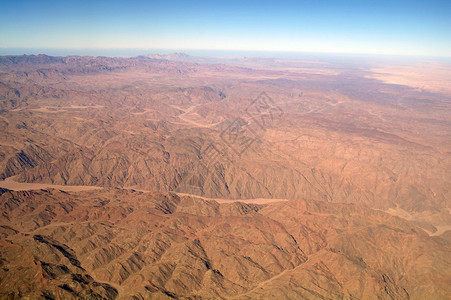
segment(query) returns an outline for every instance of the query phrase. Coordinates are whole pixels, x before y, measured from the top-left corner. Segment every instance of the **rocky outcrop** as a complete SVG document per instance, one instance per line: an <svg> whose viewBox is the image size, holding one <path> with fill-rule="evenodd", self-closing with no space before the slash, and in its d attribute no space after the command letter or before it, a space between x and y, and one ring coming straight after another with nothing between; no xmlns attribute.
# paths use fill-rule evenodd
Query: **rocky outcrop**
<svg viewBox="0 0 451 300"><path fill-rule="evenodd" d="M52 190L21 192L6 191L0 198L0 204L3 210L0 242L3 279L0 283L3 296L17 297L50 295L62 297L83 297L89 295L107 299L134 297L143 298L174 297L229 298L246 299L274 297L284 299L304 297L311 298L365 298L378 297L382 299L442 299L451 291L446 283L451 274L446 266L450 264L449 243L439 237L432 238L419 228L402 219L357 205L295 200L264 204L228 203L223 204L191 197L113 189L87 192L69 193ZM52 217L43 216L42 211L47 211Z"/></svg>

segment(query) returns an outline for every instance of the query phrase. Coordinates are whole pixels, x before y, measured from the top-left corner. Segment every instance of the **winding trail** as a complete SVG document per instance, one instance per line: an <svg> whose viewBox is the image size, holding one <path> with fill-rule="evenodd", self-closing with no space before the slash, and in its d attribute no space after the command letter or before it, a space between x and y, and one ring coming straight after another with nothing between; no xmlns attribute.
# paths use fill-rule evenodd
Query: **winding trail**
<svg viewBox="0 0 451 300"><path fill-rule="evenodd" d="M62 185L58 185L43 183L28 183L18 182L14 180L16 176L12 176L0 181L0 188L3 188L15 191L31 190L35 190L52 188L68 192L74 192L92 190L96 190L103 189L103 187L93 186L78 186Z"/></svg>
<svg viewBox="0 0 451 300"><path fill-rule="evenodd" d="M219 203L224 203L241 202L249 204L265 204L274 202L289 201L291 200L287 199L283 199L263 198L243 199L228 199L210 198L197 195L193 194L181 193L177 192L173 192L173 193L179 195L177 196L181 196L197 198L208 201L215 201Z"/></svg>
<svg viewBox="0 0 451 300"><path fill-rule="evenodd" d="M196 108L203 105L204 104L196 104L198 105L194 105L186 109L180 107L175 105L170 105L170 106L179 110L183 111L183 113L177 116L178 118L187 124L197 126L195 127L209 128L213 127L217 125L222 122L218 122L213 124L203 124L192 120L186 117L189 114Z"/></svg>
<svg viewBox="0 0 451 300"><path fill-rule="evenodd" d="M68 192L74 192L94 190L99 190L104 189L104 187L96 186L82 186L60 185L51 184L43 183L26 183L18 182L14 180L16 176L12 176L0 181L0 188L3 188L15 191L33 190L46 189L51 188L60 190ZM241 202L251 204L264 204L273 202L288 201L290 200L286 199L259 198L249 199L230 199L210 198L197 195L193 194L182 193L176 192L170 192L183 197L190 197L197 198L208 201L215 201L219 203L224 203ZM154 192L154 191L138 189L130 187L124 187L123 189L133 190L143 192Z"/></svg>

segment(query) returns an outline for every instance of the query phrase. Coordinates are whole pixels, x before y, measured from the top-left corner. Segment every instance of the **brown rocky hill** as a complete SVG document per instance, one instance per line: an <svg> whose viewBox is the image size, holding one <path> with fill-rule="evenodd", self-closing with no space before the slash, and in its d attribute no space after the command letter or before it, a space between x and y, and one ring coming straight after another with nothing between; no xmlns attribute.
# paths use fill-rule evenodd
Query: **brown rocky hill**
<svg viewBox="0 0 451 300"><path fill-rule="evenodd" d="M430 84L422 86L416 75L400 81L395 78L407 68L392 67L386 62L350 63L346 62L268 59L219 59L192 57L180 54L161 56L154 55L126 58L102 57L0 56L0 186L19 191L1 190L0 298L44 298L165 299L169 298L306 299L450 299L450 269L451 96L445 86L451 73L447 65L429 64L427 77L439 70L443 80L424 79ZM98 186L98 190L73 193L66 186ZM26 191L29 183L42 184L43 190Z"/></svg>
<svg viewBox="0 0 451 300"><path fill-rule="evenodd" d="M195 63L145 57L125 58L103 57L53 57L40 55L34 56L2 57L0 61L1 114L0 178L16 175L18 181L113 187L133 187L146 190L187 192L204 196L234 199L253 198L321 199L328 201L362 203L378 209L400 208L410 213L423 213L439 221L435 226L450 225L449 209L451 170L449 133L451 125L449 95L415 89L408 86L388 84L367 77L371 70L331 63L317 64L292 61L260 60L257 69L224 64ZM212 161L203 153L212 146L221 154ZM270 100L258 99L263 90ZM235 132L240 132L240 140L233 140ZM204 167L213 163L215 168Z"/></svg>
<svg viewBox="0 0 451 300"><path fill-rule="evenodd" d="M70 193L54 190L26 191L18 192L3 190L0 199L1 210L1 297L61 298L72 299L83 297L110 299L231 298L242 299L260 298L357 299L377 297L381 299L444 299L450 296L450 245L444 239L430 237L423 230L399 218L353 204L339 204L298 200L278 202L269 204L221 203L172 194L148 193L117 189Z"/></svg>

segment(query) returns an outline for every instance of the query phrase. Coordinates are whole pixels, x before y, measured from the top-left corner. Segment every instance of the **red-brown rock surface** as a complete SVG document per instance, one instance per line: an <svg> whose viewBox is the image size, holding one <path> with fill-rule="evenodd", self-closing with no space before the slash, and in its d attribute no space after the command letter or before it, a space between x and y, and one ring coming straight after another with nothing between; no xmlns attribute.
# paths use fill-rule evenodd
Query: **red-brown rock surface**
<svg viewBox="0 0 451 300"><path fill-rule="evenodd" d="M205 298L257 298L408 299L450 299L450 266L451 98L447 86L450 70L447 65L428 64L423 88L417 75L395 80L410 69L373 61L362 64L333 61L198 58L179 54L164 56L149 55L130 58L98 57L0 56L0 185L24 191L1 191L0 297L59 298ZM29 191L28 183L48 185L64 190L64 186L93 186L101 189L81 192L65 192L54 189ZM243 203L226 203L231 199L257 199ZM441 72L441 81L434 81L434 67ZM266 199L290 200L269 203Z"/></svg>
<svg viewBox="0 0 451 300"><path fill-rule="evenodd" d="M449 258L450 245L443 239L430 237L422 230L397 217L352 204L340 204L296 200L260 205L237 202L226 204L173 194L146 193L116 189L74 193L51 190L16 192L4 190L0 199L2 231L0 288L2 297L53 297L60 298L99 297L108 299L121 298L175 298L192 297L245 299L252 298L328 298L441 299L449 296L450 263Z"/></svg>

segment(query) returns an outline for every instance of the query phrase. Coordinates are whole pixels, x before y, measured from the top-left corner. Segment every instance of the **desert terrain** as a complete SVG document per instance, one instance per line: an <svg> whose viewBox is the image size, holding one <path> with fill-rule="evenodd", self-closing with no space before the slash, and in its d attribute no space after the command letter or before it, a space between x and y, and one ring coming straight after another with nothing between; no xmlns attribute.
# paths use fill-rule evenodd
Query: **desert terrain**
<svg viewBox="0 0 451 300"><path fill-rule="evenodd" d="M451 65L444 62L418 62L395 65L382 59L364 62L342 59L204 58L177 53L169 55L146 55L131 57L48 56L44 55L0 56L0 298L9 299L342 299L451 299Z"/></svg>

